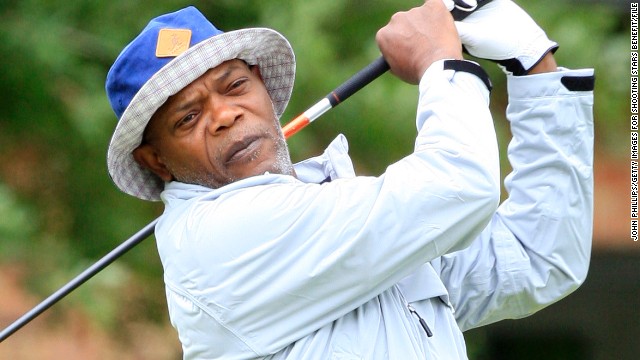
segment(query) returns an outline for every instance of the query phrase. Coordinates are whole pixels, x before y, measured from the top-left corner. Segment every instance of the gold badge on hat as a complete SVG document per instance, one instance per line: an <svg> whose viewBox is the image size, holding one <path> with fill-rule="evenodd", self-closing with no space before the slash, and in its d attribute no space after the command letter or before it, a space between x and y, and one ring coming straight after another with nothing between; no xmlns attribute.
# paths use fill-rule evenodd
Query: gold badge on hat
<svg viewBox="0 0 640 360"><path fill-rule="evenodd" d="M188 49L190 45L191 34L191 30L185 29L160 29L156 49L156 57L174 57L179 55Z"/></svg>

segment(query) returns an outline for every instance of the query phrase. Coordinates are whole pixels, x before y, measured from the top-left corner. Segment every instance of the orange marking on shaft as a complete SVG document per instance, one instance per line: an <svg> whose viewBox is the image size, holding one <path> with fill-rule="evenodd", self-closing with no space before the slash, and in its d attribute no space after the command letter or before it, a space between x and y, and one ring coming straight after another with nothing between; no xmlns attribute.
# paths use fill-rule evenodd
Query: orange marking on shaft
<svg viewBox="0 0 640 360"><path fill-rule="evenodd" d="M287 139L309 124L310 122L309 118L302 114L301 114L283 127L282 130L286 139Z"/></svg>

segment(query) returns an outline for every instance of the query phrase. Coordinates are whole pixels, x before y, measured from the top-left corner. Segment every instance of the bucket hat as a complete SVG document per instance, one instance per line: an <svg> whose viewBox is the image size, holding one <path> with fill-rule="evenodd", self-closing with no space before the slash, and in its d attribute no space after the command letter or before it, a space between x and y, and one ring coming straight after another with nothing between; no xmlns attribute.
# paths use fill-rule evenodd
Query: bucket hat
<svg viewBox="0 0 640 360"><path fill-rule="evenodd" d="M132 153L141 143L144 130L152 116L165 101L209 70L228 60L241 59L251 65L259 66L262 77L278 118L282 115L291 96L295 74L295 56L289 43L279 32L264 28L251 28L225 32L218 29L195 7L190 7L154 18L131 43L124 48L108 72L106 80L106 92L112 107L118 119L107 153L107 164L109 175L118 188L124 192L144 200L158 201L165 184L160 178L134 161Z"/></svg>

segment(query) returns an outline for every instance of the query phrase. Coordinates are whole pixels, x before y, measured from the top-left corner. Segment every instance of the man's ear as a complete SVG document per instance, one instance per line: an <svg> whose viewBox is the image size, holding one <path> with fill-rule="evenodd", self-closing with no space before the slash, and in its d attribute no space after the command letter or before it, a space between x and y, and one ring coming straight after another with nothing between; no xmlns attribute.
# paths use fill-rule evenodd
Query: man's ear
<svg viewBox="0 0 640 360"><path fill-rule="evenodd" d="M132 154L135 160L140 166L149 170L166 182L169 182L173 180L173 176L166 167L162 161L154 146L147 143L143 143L132 152Z"/></svg>

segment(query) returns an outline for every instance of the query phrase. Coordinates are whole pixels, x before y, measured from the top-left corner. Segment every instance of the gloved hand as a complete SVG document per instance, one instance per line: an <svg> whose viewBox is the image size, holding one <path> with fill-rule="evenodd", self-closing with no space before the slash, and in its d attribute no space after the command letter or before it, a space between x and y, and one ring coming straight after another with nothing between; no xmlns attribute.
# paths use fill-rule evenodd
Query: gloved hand
<svg viewBox="0 0 640 360"><path fill-rule="evenodd" d="M467 52L476 57L496 61L507 74L520 75L526 75L550 51L555 52L559 45L547 37L545 33L528 14L511 0L493 0L475 11L463 20L455 22L462 44Z"/></svg>

